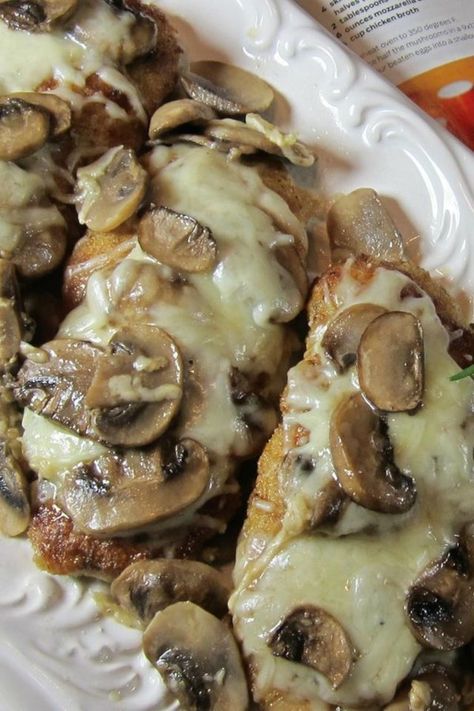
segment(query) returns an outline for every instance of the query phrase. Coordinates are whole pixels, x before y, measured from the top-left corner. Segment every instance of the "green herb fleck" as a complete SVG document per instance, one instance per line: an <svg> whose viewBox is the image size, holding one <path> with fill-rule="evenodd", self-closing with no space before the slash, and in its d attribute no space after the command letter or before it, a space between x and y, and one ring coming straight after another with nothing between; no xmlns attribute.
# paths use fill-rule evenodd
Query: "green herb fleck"
<svg viewBox="0 0 474 711"><path fill-rule="evenodd" d="M474 364L462 370L455 374L450 377L450 381L457 381L467 377L470 377L474 376Z"/></svg>

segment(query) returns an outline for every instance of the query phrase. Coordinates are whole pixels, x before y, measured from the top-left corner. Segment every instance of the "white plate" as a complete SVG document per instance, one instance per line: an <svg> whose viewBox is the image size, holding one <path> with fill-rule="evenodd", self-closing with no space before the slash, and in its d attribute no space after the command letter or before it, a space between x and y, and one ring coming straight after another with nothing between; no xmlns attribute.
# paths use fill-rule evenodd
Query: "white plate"
<svg viewBox="0 0 474 711"><path fill-rule="evenodd" d="M409 240L420 234L421 264L449 275L459 287L474 293L473 158L469 152L382 79L341 46L290 0L161 0L157 3L172 15L184 46L192 58L224 58L256 71L270 81L281 93L276 121L297 132L316 149L320 157L315 175L315 186L327 195L365 185L375 187L385 198L402 231ZM0 711L142 711L167 707L160 679L140 653L140 634L98 615L90 590L72 580L52 577L38 571L32 563L28 542L2 539L0 549Z"/></svg>

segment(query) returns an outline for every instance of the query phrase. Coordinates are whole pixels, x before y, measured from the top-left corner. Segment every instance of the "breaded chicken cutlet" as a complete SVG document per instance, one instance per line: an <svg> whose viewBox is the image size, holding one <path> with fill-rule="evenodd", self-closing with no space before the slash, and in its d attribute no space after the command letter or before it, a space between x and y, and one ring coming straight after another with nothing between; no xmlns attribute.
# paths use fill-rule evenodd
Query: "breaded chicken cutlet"
<svg viewBox="0 0 474 711"><path fill-rule="evenodd" d="M263 707L290 710L344 708L468 709L473 679L464 665L474 634L474 536L473 427L474 384L469 378L454 383L449 378L472 363L473 333L448 294L423 271L398 255L389 261L364 256L350 257L332 267L317 282L308 304L309 330L304 359L290 371L281 404L282 422L265 448L237 552L234 596L230 598L235 630L248 663L254 699Z"/></svg>

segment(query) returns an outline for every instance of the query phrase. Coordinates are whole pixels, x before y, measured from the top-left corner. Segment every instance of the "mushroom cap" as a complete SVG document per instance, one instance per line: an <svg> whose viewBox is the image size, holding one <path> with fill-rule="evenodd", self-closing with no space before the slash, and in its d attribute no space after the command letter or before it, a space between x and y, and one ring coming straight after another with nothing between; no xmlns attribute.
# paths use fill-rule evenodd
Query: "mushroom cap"
<svg viewBox="0 0 474 711"><path fill-rule="evenodd" d="M86 224L89 229L102 232L108 232L114 230L133 215L140 205L145 195L147 184L147 173L140 165L133 150L119 146L110 149L100 158L91 164L81 167L77 172L76 197L79 223Z"/></svg>
<svg viewBox="0 0 474 711"><path fill-rule="evenodd" d="M471 540L465 537L455 547L450 549L440 560L429 566L409 590L406 603L406 609L412 632L420 643L426 647L441 650L452 650L460 648L474 638L474 547Z"/></svg>
<svg viewBox="0 0 474 711"><path fill-rule="evenodd" d="M32 154L44 145L48 139L50 132L50 113L40 106L25 102L21 99L8 97L0 102L0 160L7 161L14 161Z"/></svg>
<svg viewBox="0 0 474 711"><path fill-rule="evenodd" d="M326 352L336 364L341 373L356 362L359 343L362 335L371 321L387 311L386 309L378 305L370 303L361 303L352 306L342 311L328 324L321 343Z"/></svg>
<svg viewBox="0 0 474 711"><path fill-rule="evenodd" d="M128 566L112 584L111 593L120 605L138 617L144 625L148 625L156 613L176 602L189 601L201 607L217 617L223 617L227 612L227 602L230 591L223 578L222 574L208 565L197 561L174 559L156 559L149 561L138 561Z"/></svg>
<svg viewBox="0 0 474 711"><path fill-rule="evenodd" d="M338 621L330 614L321 608L309 604L295 609L282 621L272 633L269 644L273 655L311 667L325 676L336 690L349 675L355 656L355 652L348 636Z"/></svg>
<svg viewBox="0 0 474 711"><path fill-rule="evenodd" d="M174 516L197 502L209 485L209 464L206 452L200 444L190 439L183 439L172 445L162 441L150 448L107 453L88 465L80 465L67 473L62 487L61 496L65 508L73 520L76 528L85 533L109 536L134 532Z"/></svg>
<svg viewBox="0 0 474 711"><path fill-rule="evenodd" d="M165 682L169 689L185 709L212 709L216 711L245 711L248 707L248 693L246 680L237 645L230 630L223 622L191 602L179 602L157 613L145 631L143 638L143 648L146 656L162 675Z"/></svg>
<svg viewBox="0 0 474 711"><path fill-rule="evenodd" d="M354 501L365 508L385 513L404 513L412 507L416 498L416 488L413 479L400 472L393 460L393 452L383 422L371 408L360 393L353 393L342 400L333 413L330 422L330 447L333 463L338 481L345 493Z"/></svg>
<svg viewBox="0 0 474 711"><path fill-rule="evenodd" d="M178 213L166 207L152 207L145 214L138 225L138 240L143 250L163 263L175 269L193 273L211 270L215 263L217 255L217 246L209 228L203 226L192 217Z"/></svg>
<svg viewBox="0 0 474 711"><path fill-rule="evenodd" d="M41 348L48 357L43 361L26 359L18 373L14 394L18 403L24 407L28 407L38 414L56 421L82 435L90 437L95 433L91 425L91 414L85 404L85 397L103 350L90 343L69 338L58 338L45 344Z"/></svg>
<svg viewBox="0 0 474 711"><path fill-rule="evenodd" d="M52 419L84 436L94 436L94 430L91 425L91 414L85 404L85 395L90 385L102 353L101 349L89 342L71 339L56 339L41 346L48 358L41 362L27 358L18 373L13 395L21 406L30 408L36 413Z"/></svg>
<svg viewBox="0 0 474 711"><path fill-rule="evenodd" d="M191 71L182 75L180 83L188 96L209 106L218 112L225 115L239 115L248 113L265 111L273 103L274 93L270 86L261 78L236 66L217 61L202 60L192 63L190 67Z"/></svg>
<svg viewBox="0 0 474 711"><path fill-rule="evenodd" d="M197 124L203 123L210 119L217 118L217 115L212 108L200 102L189 99L180 99L164 103L155 111L151 118L149 126L149 139L155 140L165 134L190 123Z"/></svg>
<svg viewBox="0 0 474 711"><path fill-rule="evenodd" d="M168 333L155 326L138 323L115 332L109 343L106 351L99 359L85 398L85 404L92 412L91 424L97 438L110 444L131 447L146 445L154 441L166 430L177 413L181 404L183 379L183 364L178 346Z"/></svg>
<svg viewBox="0 0 474 711"><path fill-rule="evenodd" d="M402 238L377 194L373 189L361 188L337 199L329 211L327 219L327 225L330 241L333 249L338 248L354 254L365 254L380 260L399 261L404 258L404 247Z"/></svg>
<svg viewBox="0 0 474 711"><path fill-rule="evenodd" d="M19 99L27 103L41 107L49 112L51 120L51 136L58 137L64 134L71 127L72 113L71 108L68 102L56 95L51 93L29 92L14 92L0 99L0 105L5 102L8 98Z"/></svg>
<svg viewBox="0 0 474 711"><path fill-rule="evenodd" d="M410 411L419 406L422 400L424 381L424 356L423 333L421 323L410 312L392 311L383 314L371 321L361 336L357 356L358 372L360 387L367 399L379 410L393 412Z"/></svg>

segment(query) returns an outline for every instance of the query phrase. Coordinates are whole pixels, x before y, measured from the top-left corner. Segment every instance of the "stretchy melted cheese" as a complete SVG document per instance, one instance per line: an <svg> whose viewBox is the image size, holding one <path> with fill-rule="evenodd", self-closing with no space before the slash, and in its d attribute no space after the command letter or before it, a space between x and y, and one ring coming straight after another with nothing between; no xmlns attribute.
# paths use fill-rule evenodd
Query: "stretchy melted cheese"
<svg viewBox="0 0 474 711"><path fill-rule="evenodd" d="M136 90L131 82L122 74L115 69L117 63L126 62L130 55L133 42L131 31L135 22L132 13L116 13L106 3L95 0L81 0L79 8L69 22L52 32L32 33L10 29L4 22L0 22L0 93L10 93L18 91L34 91L43 86L54 86L54 93L70 102L77 110L87 101L102 101L112 117L124 117L124 112L116 103L97 93L87 98L82 94L88 77L96 73L111 86L125 94L137 115L145 120L145 115Z"/></svg>
<svg viewBox="0 0 474 711"><path fill-rule="evenodd" d="M237 588L231 602L236 629L254 671L255 695L260 700L271 690L278 690L292 698L303 699L314 709L323 709L321 700L347 708L357 704L378 706L391 700L399 683L409 672L421 648L410 631L404 608L407 590L428 564L441 556L454 541L463 524L474 518L473 446L474 383L469 379L455 383L448 378L459 369L448 353L448 335L436 313L431 298L422 293L418 298L400 295L404 287L412 281L397 271L379 268L365 285L351 278L349 262L333 293L327 293L327 307L335 308L332 318L354 303L376 303L390 310L411 311L421 322L424 335L426 381L422 407L415 414L397 413L387 415L388 430L398 468L415 479L418 495L414 507L405 514L378 514L351 502L336 524L309 532L311 501L324 484L335 476L329 446L329 423L332 411L345 395L358 390L357 371L353 367L341 375L320 346L326 325L317 327L309 338L306 359L290 371L283 419L284 451L312 460L315 469L305 472L303 467L281 468L279 488L287 506L281 529L273 539L244 537L239 550L235 577ZM267 643L278 624L299 605L315 605L332 614L345 629L358 654L348 678L335 690L323 675L309 667L273 656ZM297 426L306 437L297 447L294 433Z"/></svg>
<svg viewBox="0 0 474 711"><path fill-rule="evenodd" d="M227 160L222 153L197 147L181 146L170 148L162 146L154 150L148 161L152 180L153 201L192 216L210 229L217 243L218 257L213 272L186 275L186 281L144 252L135 239L129 255L112 269L97 271L90 277L84 302L67 317L60 330L59 336L83 339L105 346L120 326L138 319L157 325L169 332L177 342L186 364L185 395L175 432L177 436L194 438L207 448L211 462L211 479L208 490L194 508L199 508L205 500L223 492L227 481L235 466L235 457L248 456L255 448L255 432L267 437L275 425L274 407L254 397L241 405L232 398L230 374L234 367L256 379L264 377L269 381L263 394L271 400L280 392L291 343L288 331L274 320L287 321L300 311L303 299L288 272L280 265L273 252L274 246L282 241L291 244L296 239L305 240L304 230L283 200L265 186L255 170ZM42 476L59 482L65 470L78 462L78 451L86 462L97 457L100 446L82 439L58 426L26 411L24 419L24 450L32 466ZM280 231L285 224L292 234ZM74 451L73 441L80 447ZM176 525L175 520L164 525Z"/></svg>

